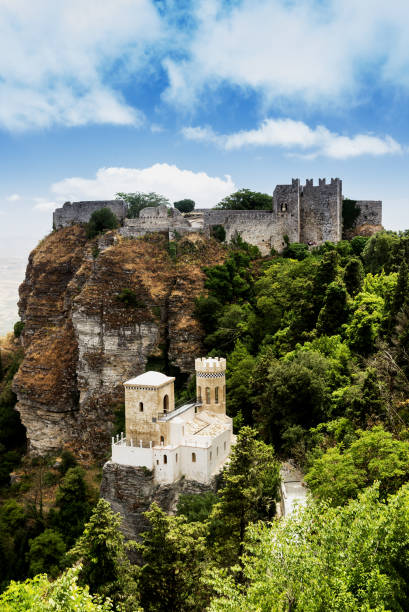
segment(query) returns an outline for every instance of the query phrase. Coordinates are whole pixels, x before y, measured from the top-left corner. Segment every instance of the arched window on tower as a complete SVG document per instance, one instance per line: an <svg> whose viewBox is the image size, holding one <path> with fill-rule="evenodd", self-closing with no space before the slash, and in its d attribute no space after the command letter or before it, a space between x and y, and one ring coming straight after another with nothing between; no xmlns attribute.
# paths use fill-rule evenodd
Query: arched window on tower
<svg viewBox="0 0 409 612"><path fill-rule="evenodd" d="M219 388L217 387L215 387L215 403L219 403Z"/></svg>
<svg viewBox="0 0 409 612"><path fill-rule="evenodd" d="M201 404L202 400L202 393L201 388L202 387L198 386L197 392L198 398L197 396L198 402L200 402Z"/></svg>
<svg viewBox="0 0 409 612"><path fill-rule="evenodd" d="M207 386L205 391L206 395L206 404L210 404L210 388L208 387Z"/></svg>
<svg viewBox="0 0 409 612"><path fill-rule="evenodd" d="M164 437L162 434L160 437L160 441L161 445L164 444Z"/></svg>
<svg viewBox="0 0 409 612"><path fill-rule="evenodd" d="M163 408L165 413L168 412L169 406L169 398L168 394L166 394L163 399Z"/></svg>
<svg viewBox="0 0 409 612"><path fill-rule="evenodd" d="M139 402L139 412L143 412L144 408L143 406L143 402Z"/></svg>

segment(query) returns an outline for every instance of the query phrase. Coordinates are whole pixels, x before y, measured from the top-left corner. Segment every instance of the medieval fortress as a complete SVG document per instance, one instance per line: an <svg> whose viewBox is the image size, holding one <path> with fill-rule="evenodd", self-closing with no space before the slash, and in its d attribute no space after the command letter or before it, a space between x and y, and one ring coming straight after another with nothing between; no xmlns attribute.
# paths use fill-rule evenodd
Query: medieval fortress
<svg viewBox="0 0 409 612"><path fill-rule="evenodd" d="M209 234L215 226L222 226L226 233L226 241L229 242L233 236L239 234L246 242L258 246L263 256L269 254L272 248L280 252L285 245L284 236L290 241L318 245L326 241L337 242L342 239L342 182L338 177L328 183L323 179L319 179L318 185L313 185L313 179L307 180L305 185L301 185L299 179L293 179L290 185L277 185L274 190L272 210L244 210L196 209L191 213L182 214L176 209L163 206L142 209L139 218L132 219L126 218L127 210L126 203L121 200L74 202L67 202L53 213L53 226L57 229L71 224L88 222L91 215L94 211L105 207L111 209L121 223L120 234L129 237L139 237L151 232L166 232L171 240L176 236L199 231ZM382 226L382 201L363 200L355 202L360 212L355 224L357 228L365 225Z"/></svg>

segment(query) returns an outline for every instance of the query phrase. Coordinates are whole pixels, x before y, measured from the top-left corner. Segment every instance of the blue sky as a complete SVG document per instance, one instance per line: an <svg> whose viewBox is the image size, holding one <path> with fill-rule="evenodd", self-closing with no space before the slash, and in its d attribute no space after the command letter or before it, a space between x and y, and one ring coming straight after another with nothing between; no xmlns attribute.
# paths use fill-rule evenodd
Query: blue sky
<svg viewBox="0 0 409 612"><path fill-rule="evenodd" d="M0 257L26 257L30 249L51 229L51 211L66 200L110 198L118 191L157 191L173 200L191 196L201 206L213 206L229 192L244 187L271 193L277 183L289 182L292 177L342 177L345 196L384 200L384 223L387 228L402 229L409 228L409 3L405 0L327 0L207 0L203 1L165 0L1 0L0 5Z"/></svg>

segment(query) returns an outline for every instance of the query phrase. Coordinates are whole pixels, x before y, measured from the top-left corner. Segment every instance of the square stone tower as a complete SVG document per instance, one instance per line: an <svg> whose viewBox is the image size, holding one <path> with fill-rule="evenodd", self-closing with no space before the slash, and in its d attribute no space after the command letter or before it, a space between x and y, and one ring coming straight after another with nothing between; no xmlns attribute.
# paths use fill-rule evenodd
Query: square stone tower
<svg viewBox="0 0 409 612"><path fill-rule="evenodd" d="M226 414L226 387L225 382L226 360L223 358L195 358L196 382L197 401L202 404L202 409L215 414Z"/></svg>
<svg viewBox="0 0 409 612"><path fill-rule="evenodd" d="M129 380L124 383L125 391L126 419L126 432L127 436L135 444L142 440L143 443L159 442L160 430L157 423L159 417L174 410L174 377L169 377L159 372L149 371L141 375Z"/></svg>

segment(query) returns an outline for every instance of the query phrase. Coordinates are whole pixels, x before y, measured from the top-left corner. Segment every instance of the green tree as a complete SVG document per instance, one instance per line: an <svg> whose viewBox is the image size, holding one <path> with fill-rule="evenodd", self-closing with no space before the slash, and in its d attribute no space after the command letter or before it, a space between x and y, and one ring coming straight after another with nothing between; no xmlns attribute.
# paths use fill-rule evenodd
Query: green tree
<svg viewBox="0 0 409 612"><path fill-rule="evenodd" d="M181 494L177 503L177 514L185 517L188 522L205 522L208 518L217 499L217 495L211 491L200 494Z"/></svg>
<svg viewBox="0 0 409 612"><path fill-rule="evenodd" d="M222 565L227 567L241 562L241 558L244 548L245 531L249 524L261 520L270 520L276 513L276 502L279 498L279 486L280 482L279 465L275 459L273 448L256 439L256 431L246 425L239 432L236 443L232 449L229 462L223 473L223 484L219 494L220 501L214 506L210 519L213 524L214 542L215 553Z"/></svg>
<svg viewBox="0 0 409 612"><path fill-rule="evenodd" d="M362 257L365 267L366 272L370 272L376 274L382 271L382 268L388 274L393 266L394 253L399 245L399 237L393 232L382 231L377 233L368 240L362 253Z"/></svg>
<svg viewBox="0 0 409 612"><path fill-rule="evenodd" d="M139 214L142 209L148 207L155 207L163 205L167 206L171 205L169 201L166 197L154 192L147 193L141 192L126 193L122 192L118 192L115 196L119 199L122 199L127 203L128 207L127 218L135 218L139 217Z"/></svg>
<svg viewBox="0 0 409 612"><path fill-rule="evenodd" d="M242 210L272 210L273 198L267 194L258 192L254 192L248 189L242 189L231 194L223 199L217 204L216 208Z"/></svg>
<svg viewBox="0 0 409 612"><path fill-rule="evenodd" d="M124 538L120 530L120 515L113 513L108 502L101 498L95 507L89 520L86 524L84 531L68 554L68 560L76 562L81 561L80 584L89 586L91 593L97 593L104 597L109 597L118 606L123 605L126 610L133 611L137 606L136 586L134 580L134 572L127 556Z"/></svg>
<svg viewBox="0 0 409 612"><path fill-rule="evenodd" d="M357 496L358 492L378 481L381 498L386 498L388 494L395 493L409 477L409 442L394 439L393 435L378 426L366 431L358 430L358 437L348 448L344 449L342 444L338 444L335 448L330 448L320 457L314 460L306 475L305 480L316 498L325 501L329 501L334 505L340 505Z"/></svg>
<svg viewBox="0 0 409 612"><path fill-rule="evenodd" d="M353 297L361 291L363 285L364 273L362 262L356 258L351 258L345 266L343 279L348 292L351 297Z"/></svg>
<svg viewBox="0 0 409 612"><path fill-rule="evenodd" d="M339 282L333 282L328 287L325 296L323 306L319 314L317 324L317 334L330 336L335 335L340 332L341 327L347 320L349 311L348 304L348 296L344 285Z"/></svg>
<svg viewBox="0 0 409 612"><path fill-rule="evenodd" d="M281 449L283 433L297 424L306 430L324 420L328 413L330 394L327 377L331 365L324 356L312 351L310 354L301 354L288 361L281 361L262 356L257 362L253 375L253 388L257 410L255 419L258 423L264 440L273 444L277 448Z"/></svg>
<svg viewBox="0 0 409 612"><path fill-rule="evenodd" d="M65 544L63 539L59 533L51 529L47 529L35 538L29 541L29 550L27 554L27 558L29 563L29 572L31 576L42 573L48 573L52 578L56 578L61 569L61 562L66 550Z"/></svg>
<svg viewBox="0 0 409 612"><path fill-rule="evenodd" d="M117 228L119 224L118 220L115 214L108 208L102 208L97 210L92 213L89 221L86 227L87 238L90 239L107 230Z"/></svg>
<svg viewBox="0 0 409 612"><path fill-rule="evenodd" d="M78 585L78 574L81 568L77 567L69 569L51 584L46 574L42 574L23 582L16 582L12 581L5 591L0 596L0 607L3 612L55 612L59 611L64 612L109 612L114 609L109 601L103 602L97 597L90 596L88 586L82 587ZM134 612L138 612L135 607Z"/></svg>
<svg viewBox="0 0 409 612"><path fill-rule="evenodd" d="M84 479L84 473L81 467L68 468L64 477L61 481L56 496L56 506L58 510L50 513L50 520L51 524L60 530L64 537L65 542L67 546L71 546L84 529L84 525L91 513L91 502L93 500Z"/></svg>
<svg viewBox="0 0 409 612"><path fill-rule="evenodd" d="M143 543L138 546L143 562L139 576L139 587L141 604L145 612L199 612L205 608L203 597L203 588L200 582L204 567L205 542L204 537L204 525L197 522L188 522L184 516L168 516L161 510L157 504L153 503L149 511L144 514L149 522L149 530L142 534Z"/></svg>
<svg viewBox="0 0 409 612"><path fill-rule="evenodd" d="M396 323L396 319L398 314L402 309L407 301L408 297L408 283L409 279L408 274L408 266L406 261L404 258L401 264L399 270L396 286L394 291L390 308L388 315L389 331Z"/></svg>
<svg viewBox="0 0 409 612"><path fill-rule="evenodd" d="M188 213L193 211L195 207L195 202L191 199L184 199L175 202L174 201L173 206L181 212L184 213Z"/></svg>
<svg viewBox="0 0 409 612"><path fill-rule="evenodd" d="M358 499L351 502L345 507L330 508L319 504L311 504L282 521L250 526L244 559L244 586L226 572L214 571L211 585L219 595L210 603L209 612L235 612L242 609L248 612L280 612L294 610L306 612L334 611L351 612L366 612L370 610L407 610L409 605L409 564L407 552L409 544L409 492L406 484L386 505L379 499L376 487L364 491Z"/></svg>

